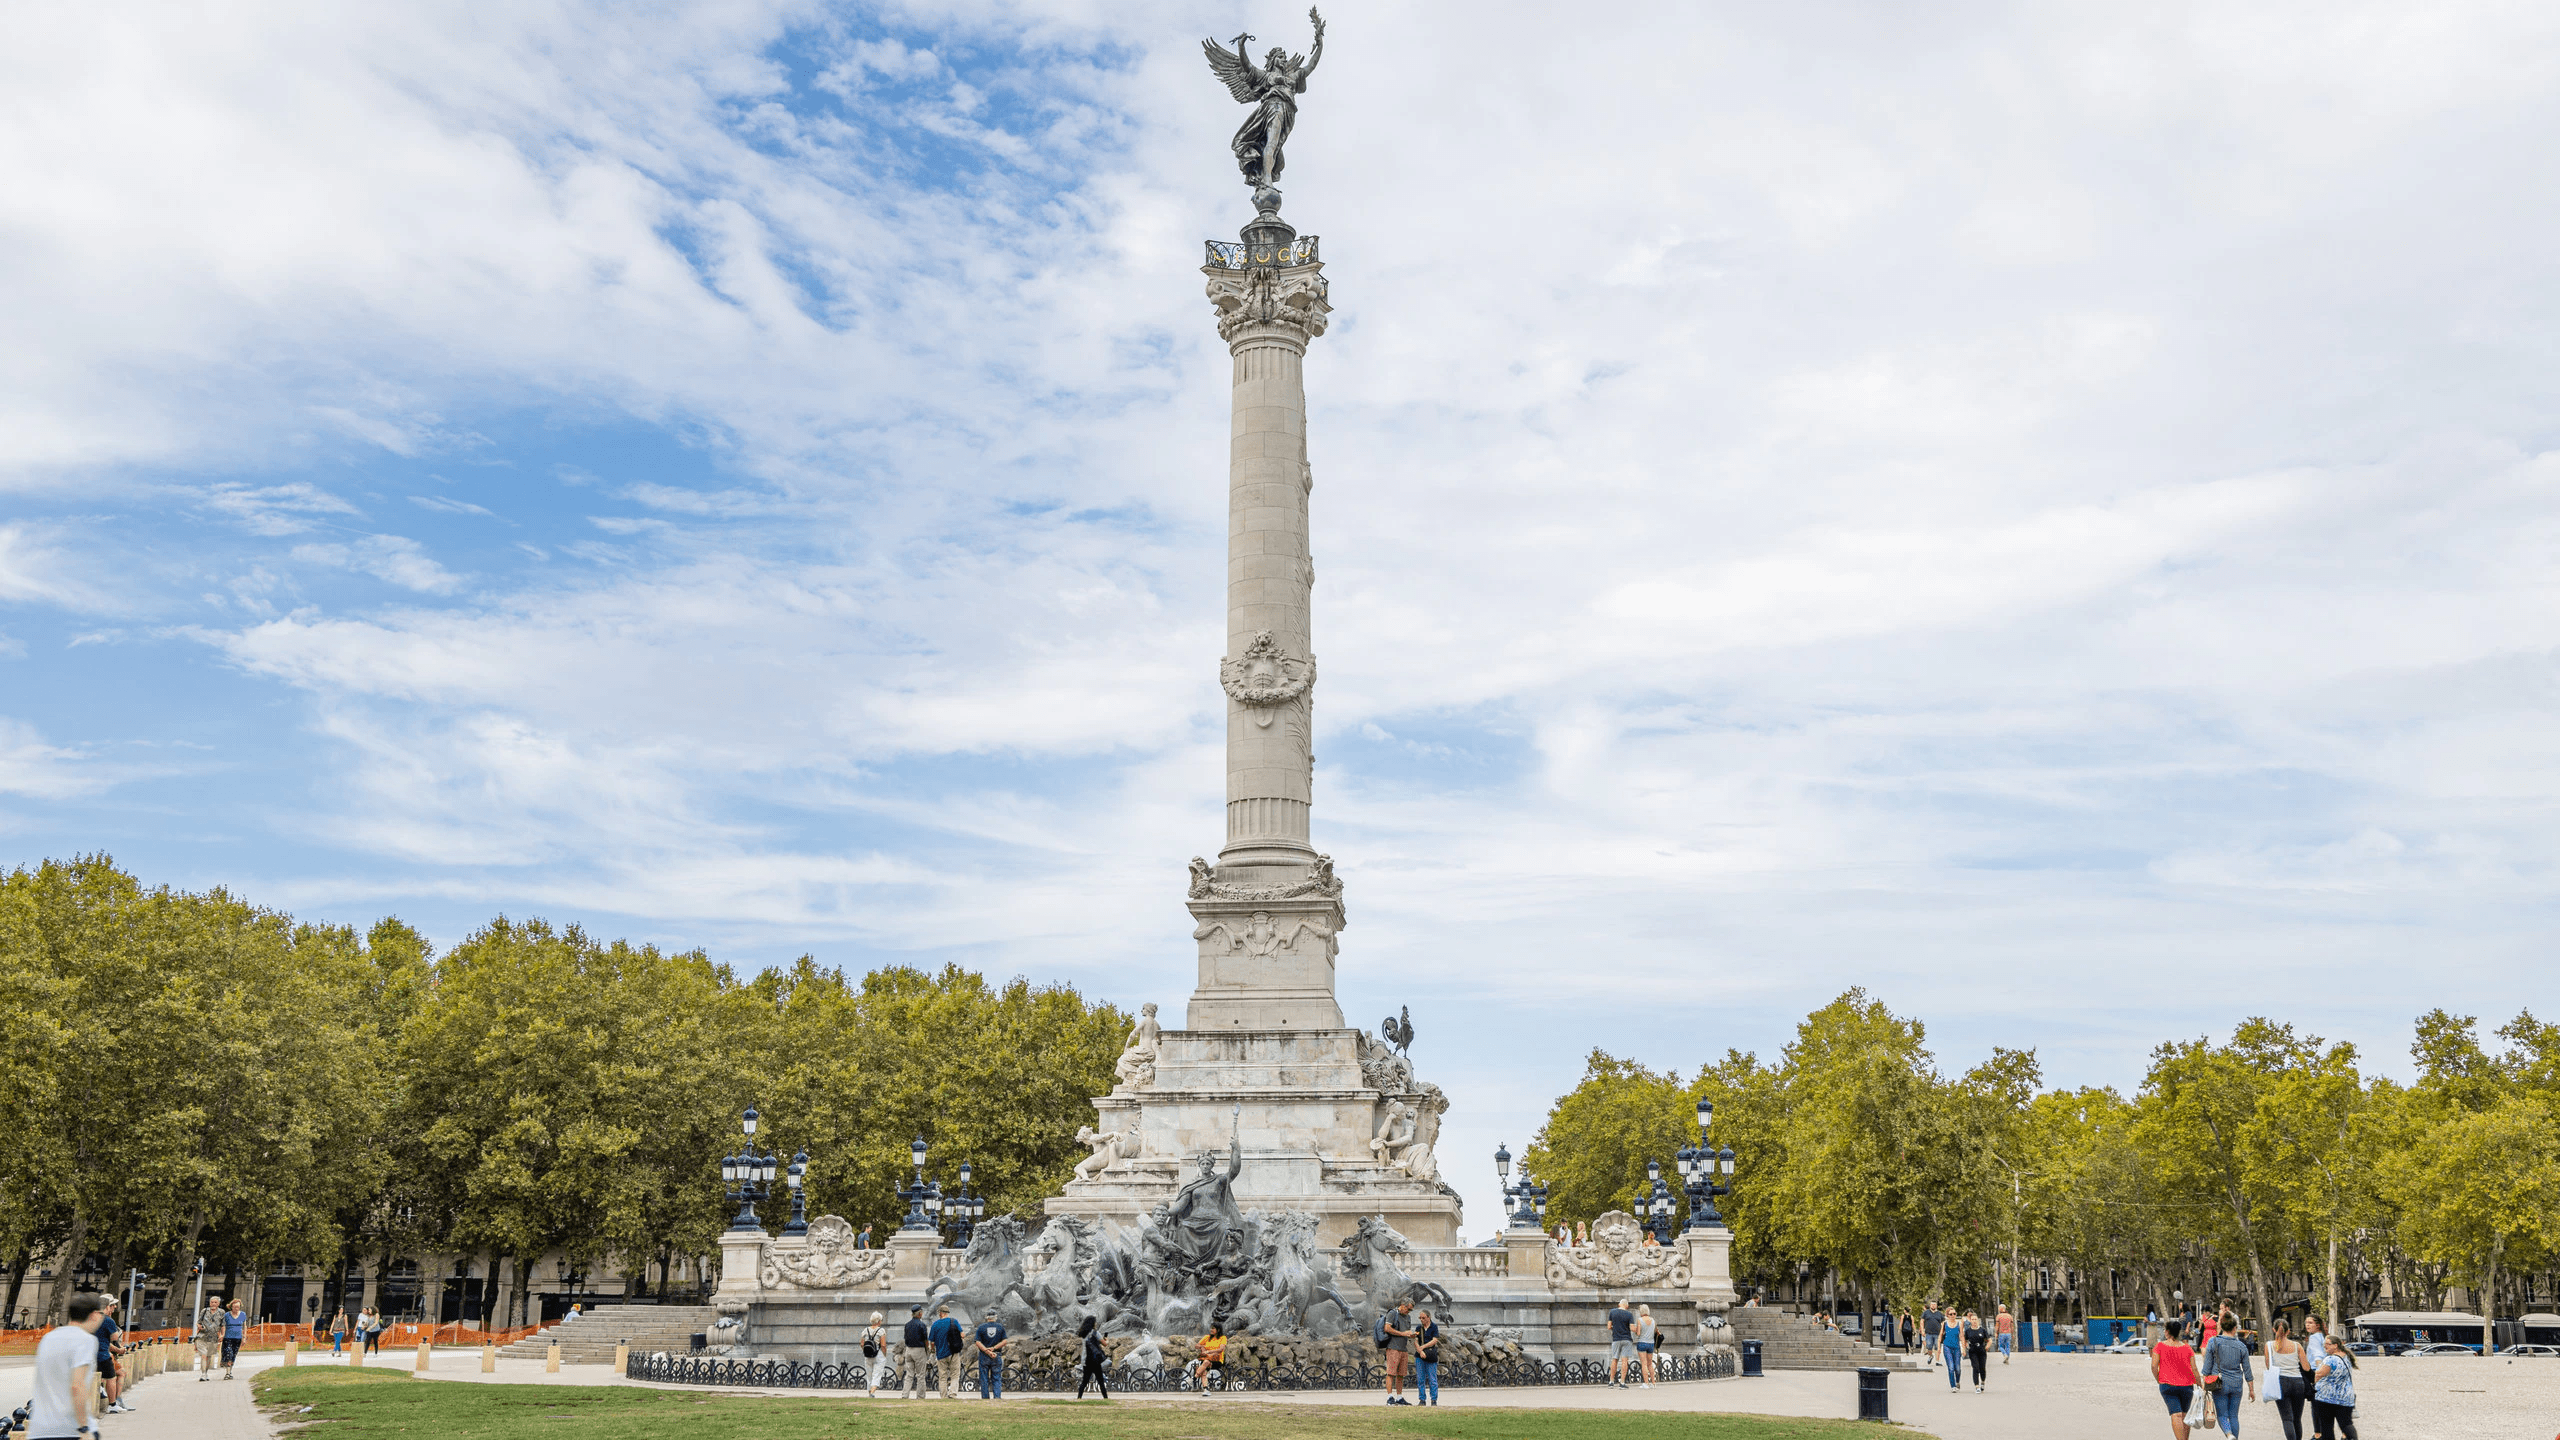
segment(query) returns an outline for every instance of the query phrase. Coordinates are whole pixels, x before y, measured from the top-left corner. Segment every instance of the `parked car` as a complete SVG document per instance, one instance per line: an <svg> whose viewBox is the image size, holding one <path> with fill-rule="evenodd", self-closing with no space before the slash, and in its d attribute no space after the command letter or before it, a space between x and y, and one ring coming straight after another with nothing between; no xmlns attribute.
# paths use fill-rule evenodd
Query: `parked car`
<svg viewBox="0 0 2560 1440"><path fill-rule="evenodd" d="M2359 1357L2380 1357L2385 1354L2385 1346L2368 1341L2348 1342L2345 1347L2349 1352Z"/></svg>
<svg viewBox="0 0 2560 1440"><path fill-rule="evenodd" d="M2124 1354L2146 1354L2150 1348L2150 1342L2139 1337L2129 1337L2100 1348L2097 1353Z"/></svg>
<svg viewBox="0 0 2560 1440"><path fill-rule="evenodd" d="M2411 1346L2402 1353L2413 1357L2454 1355L2467 1356L2476 1356L2480 1353L2477 1347L2451 1343L2430 1343Z"/></svg>
<svg viewBox="0 0 2560 1440"><path fill-rule="evenodd" d="M2504 1356L2513 1357L2519 1356L2549 1358L2560 1358L2560 1346L2544 1344L2521 1344L2504 1348L2499 1353Z"/></svg>

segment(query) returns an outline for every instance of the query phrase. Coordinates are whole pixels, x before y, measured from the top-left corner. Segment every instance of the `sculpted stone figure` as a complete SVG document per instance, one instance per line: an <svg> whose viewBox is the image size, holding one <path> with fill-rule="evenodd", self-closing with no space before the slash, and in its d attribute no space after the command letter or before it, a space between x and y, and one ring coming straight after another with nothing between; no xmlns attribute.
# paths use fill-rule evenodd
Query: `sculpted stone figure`
<svg viewBox="0 0 2560 1440"><path fill-rule="evenodd" d="M1588 1246L1548 1248L1550 1283L1591 1285L1607 1290L1649 1287L1686 1287L1689 1278L1686 1246L1644 1248L1641 1225L1628 1212L1612 1210L1591 1225L1591 1242Z"/></svg>
<svg viewBox="0 0 2560 1440"><path fill-rule="evenodd" d="M844 1218L826 1214L808 1223L807 1248L788 1250L766 1249L759 1277L765 1288L837 1289L878 1282L888 1277L894 1257L886 1250L854 1250L854 1228Z"/></svg>
<svg viewBox="0 0 2560 1440"><path fill-rule="evenodd" d="M1150 1002L1143 1005L1141 1015L1133 1026L1124 1051L1115 1064L1115 1073L1121 1086L1129 1088L1152 1086L1158 1049L1159 1026L1156 1019L1157 1005Z"/></svg>
<svg viewBox="0 0 2560 1440"><path fill-rule="evenodd" d="M1233 1195L1233 1183L1241 1168L1240 1131L1231 1142L1228 1170L1219 1174L1214 1153L1201 1156L1199 1173L1183 1185L1168 1206L1157 1235L1169 1262L1185 1272L1196 1273L1217 1268L1244 1229L1244 1216Z"/></svg>
<svg viewBox="0 0 2560 1440"><path fill-rule="evenodd" d="M1094 1180L1112 1166L1135 1157L1138 1152L1138 1132L1135 1120L1126 1131L1097 1132L1088 1126L1079 1126L1075 1139L1092 1147L1092 1153L1075 1167L1075 1179L1080 1180Z"/></svg>
<svg viewBox="0 0 2560 1440"><path fill-rule="evenodd" d="M1374 1158L1392 1164L1400 1161L1403 1151L1413 1143L1415 1132L1415 1109L1400 1100L1390 1096L1384 1103L1376 1131L1369 1145Z"/></svg>
<svg viewBox="0 0 2560 1440"><path fill-rule="evenodd" d="M1275 186L1285 166L1284 145L1294 125L1298 96L1321 59L1325 24L1316 8L1310 9L1315 39L1310 53L1299 57L1276 45L1269 50L1263 66L1255 67L1246 48L1255 37L1247 33L1235 37L1236 51L1230 52L1211 39L1202 42L1211 68L1237 101L1257 107L1235 134L1230 144L1245 181L1259 191Z"/></svg>

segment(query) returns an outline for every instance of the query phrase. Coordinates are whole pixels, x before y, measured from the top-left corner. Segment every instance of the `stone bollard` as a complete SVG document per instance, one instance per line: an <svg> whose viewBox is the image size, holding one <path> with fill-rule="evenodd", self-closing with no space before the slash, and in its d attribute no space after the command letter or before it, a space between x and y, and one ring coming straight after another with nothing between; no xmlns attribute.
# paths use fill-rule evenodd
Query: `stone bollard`
<svg viewBox="0 0 2560 1440"><path fill-rule="evenodd" d="M1862 1421L1890 1421L1887 1386L1890 1372L1882 1367L1859 1367L1857 1371L1858 1381L1858 1419Z"/></svg>
<svg viewBox="0 0 2560 1440"><path fill-rule="evenodd" d="M496 1373L496 1348L494 1344L485 1343L481 1346L480 1365L481 1373Z"/></svg>
<svg viewBox="0 0 2560 1440"><path fill-rule="evenodd" d="M558 1373L560 1368L560 1344L556 1339L548 1344L545 1373Z"/></svg>
<svg viewBox="0 0 2560 1440"><path fill-rule="evenodd" d="M360 1369L364 1364L365 1347L361 1342L350 1347L348 1352L350 1364Z"/></svg>
<svg viewBox="0 0 2560 1440"><path fill-rule="evenodd" d="M413 1369L415 1373L427 1373L430 1369L431 1342L423 1337L418 1344Z"/></svg>
<svg viewBox="0 0 2560 1440"><path fill-rule="evenodd" d="M286 1342L284 1355L280 1365L286 1367L298 1366L299 1343L298 1339L288 1338Z"/></svg>
<svg viewBox="0 0 2560 1440"><path fill-rule="evenodd" d="M619 1376L628 1372L629 1351L627 1337L618 1340L613 1361L614 1373Z"/></svg>

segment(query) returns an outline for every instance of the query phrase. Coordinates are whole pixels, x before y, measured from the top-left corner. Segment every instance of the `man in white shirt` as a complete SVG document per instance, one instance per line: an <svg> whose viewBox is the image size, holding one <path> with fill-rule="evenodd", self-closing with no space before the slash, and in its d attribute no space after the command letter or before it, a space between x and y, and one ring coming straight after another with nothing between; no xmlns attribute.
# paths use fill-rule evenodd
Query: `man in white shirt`
<svg viewBox="0 0 2560 1440"><path fill-rule="evenodd" d="M27 1433L28 1440L79 1440L93 1433L89 1405L94 1379L98 1346L96 1334L105 1311L102 1296L83 1292L68 1301L69 1323L50 1330L38 1344L35 1360L35 1379Z"/></svg>

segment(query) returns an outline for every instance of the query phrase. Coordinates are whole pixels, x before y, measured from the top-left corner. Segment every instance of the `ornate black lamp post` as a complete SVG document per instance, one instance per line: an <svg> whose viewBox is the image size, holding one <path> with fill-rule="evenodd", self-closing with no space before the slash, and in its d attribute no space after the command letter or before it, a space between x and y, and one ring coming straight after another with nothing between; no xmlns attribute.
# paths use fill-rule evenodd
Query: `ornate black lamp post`
<svg viewBox="0 0 2560 1440"><path fill-rule="evenodd" d="M790 1192L791 1212L783 1231L784 1236L805 1235L807 1231L805 1184L808 1167L808 1157L805 1150L795 1153L786 1171L786 1183Z"/></svg>
<svg viewBox="0 0 2560 1440"><path fill-rule="evenodd" d="M1666 1245L1670 1243L1672 1236L1672 1218L1675 1207L1669 1190L1662 1178L1662 1167L1657 1160L1647 1159L1646 1167L1651 1193L1641 1201L1640 1208L1649 1213L1656 1242Z"/></svg>
<svg viewBox="0 0 2560 1440"><path fill-rule="evenodd" d="M906 1231L923 1231L935 1228L927 1213L925 1204L927 1192L923 1169L928 1152L927 1142L919 1136L911 1143L911 1157L915 1172L914 1182L901 1192L910 1207L901 1228Z"/></svg>
<svg viewBox="0 0 2560 1440"><path fill-rule="evenodd" d="M942 1223L945 1201L939 1182L927 1181L925 1188L924 1204L928 1217L928 1228L934 1232L939 1244L947 1240L942 1231Z"/></svg>
<svg viewBox="0 0 2560 1440"><path fill-rule="evenodd" d="M1717 1182L1734 1174L1734 1153L1730 1148L1718 1149L1709 1142L1713 1103L1702 1098L1698 1103L1700 1137L1697 1146L1681 1148L1676 1161L1689 1201L1688 1229L1722 1226L1723 1220L1714 1203L1716 1196L1732 1194L1730 1185Z"/></svg>
<svg viewBox="0 0 2560 1440"><path fill-rule="evenodd" d="M742 1123L747 1142L744 1152L723 1158L721 1165L723 1178L729 1187L727 1198L740 1203L741 1208L729 1227L731 1231L762 1230L762 1223L754 1209L755 1203L768 1197L770 1185L777 1171L776 1156L756 1151L754 1138L760 1119L758 1111L751 1106L744 1112Z"/></svg>
<svg viewBox="0 0 2560 1440"><path fill-rule="evenodd" d="M947 1205L958 1224L957 1246L964 1249L972 1242L975 1221L984 1214L984 1198L972 1193L973 1165L964 1161L960 1168L960 1185L957 1194L950 1198Z"/></svg>
<svg viewBox="0 0 2560 1440"><path fill-rule="evenodd" d="M1501 1187L1509 1213L1507 1224L1513 1228L1540 1228L1540 1218L1543 1212L1543 1186L1533 1188L1534 1183L1524 1164L1517 1185L1510 1180L1512 1156L1505 1143L1498 1145L1494 1158Z"/></svg>

